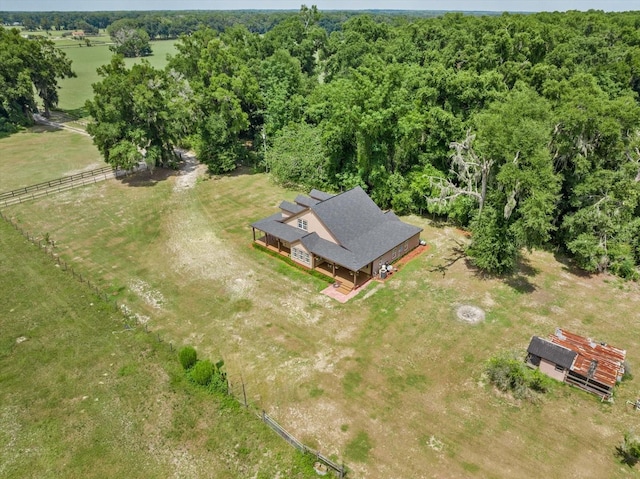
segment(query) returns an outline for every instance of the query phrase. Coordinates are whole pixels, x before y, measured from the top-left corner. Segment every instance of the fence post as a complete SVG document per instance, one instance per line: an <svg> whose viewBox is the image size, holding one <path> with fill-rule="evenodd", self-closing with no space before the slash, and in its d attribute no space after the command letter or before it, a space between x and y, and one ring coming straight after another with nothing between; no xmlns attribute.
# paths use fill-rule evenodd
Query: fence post
<svg viewBox="0 0 640 479"><path fill-rule="evenodd" d="M243 393L244 405L246 407L248 407L246 393L245 385L242 377L241 376L242 389Z"/></svg>

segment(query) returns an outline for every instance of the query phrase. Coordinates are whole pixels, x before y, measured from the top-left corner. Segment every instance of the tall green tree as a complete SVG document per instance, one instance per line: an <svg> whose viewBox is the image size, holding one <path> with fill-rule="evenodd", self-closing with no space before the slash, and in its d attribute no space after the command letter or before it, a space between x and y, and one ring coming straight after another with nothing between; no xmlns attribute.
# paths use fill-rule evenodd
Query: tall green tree
<svg viewBox="0 0 640 479"><path fill-rule="evenodd" d="M191 92L187 84L178 75L155 69L147 62L143 61L127 70L122 56L116 54L109 64L99 68L98 73L104 79L93 85L94 99L87 102L87 108L93 120L87 127L88 132L93 136L93 140L107 162L114 166L127 169L144 160L151 167L170 164L175 158L173 150L175 144L182 135L190 113L187 107L191 102Z"/></svg>
<svg viewBox="0 0 640 479"><path fill-rule="evenodd" d="M53 42L43 37L31 40L22 37L17 29L6 30L0 26L0 130L9 128L13 125L22 124L28 124L32 121L31 114L37 110L35 91L42 102L47 117L51 108L56 107L58 100L58 79L75 76L71 68L71 62L62 51L56 48Z"/></svg>
<svg viewBox="0 0 640 479"><path fill-rule="evenodd" d="M560 186L560 178L554 171L551 156L547 147L551 137L551 106L533 90L520 84L500 102L495 102L476 118L478 156L492 159L492 170L488 179L488 191L485 202L490 209L485 208L478 214L472 227L473 237L469 252L475 264L491 273L506 273L514 268L521 248L530 248L545 245L550 239L555 227L553 222Z"/></svg>
<svg viewBox="0 0 640 479"><path fill-rule="evenodd" d="M180 54L170 60L169 66L184 75L193 91L195 119L193 133L196 152L200 161L208 165L210 171L217 174L232 171L247 152L241 139L242 135L249 136L250 118L260 105L259 85L256 78L245 60L235 55L236 48L228 44L215 32L209 29L201 29L190 37L184 37L178 47Z"/></svg>
<svg viewBox="0 0 640 479"><path fill-rule="evenodd" d="M321 132L319 128L303 123L292 123L284 128L275 138L271 147L267 149L265 156L265 162L267 169L277 183L287 187L298 187L307 190L314 188L324 189L328 184L328 173L327 168L328 158L323 145Z"/></svg>
<svg viewBox="0 0 640 479"><path fill-rule="evenodd" d="M152 55L152 50L149 41L149 34L141 28L138 28L133 20L125 18L114 22L109 26L107 30L114 44L109 47L114 53L123 55L125 57L142 57Z"/></svg>

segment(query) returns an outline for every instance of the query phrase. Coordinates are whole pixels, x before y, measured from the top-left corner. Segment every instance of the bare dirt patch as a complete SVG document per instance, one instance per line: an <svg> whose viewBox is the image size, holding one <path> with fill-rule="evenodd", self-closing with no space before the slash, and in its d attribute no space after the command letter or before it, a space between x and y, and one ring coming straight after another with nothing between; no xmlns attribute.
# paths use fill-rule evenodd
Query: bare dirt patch
<svg viewBox="0 0 640 479"><path fill-rule="evenodd" d="M467 305L461 305L456 308L456 316L461 320L470 324L476 324L484 321L485 317L485 312L480 308L475 306Z"/></svg>

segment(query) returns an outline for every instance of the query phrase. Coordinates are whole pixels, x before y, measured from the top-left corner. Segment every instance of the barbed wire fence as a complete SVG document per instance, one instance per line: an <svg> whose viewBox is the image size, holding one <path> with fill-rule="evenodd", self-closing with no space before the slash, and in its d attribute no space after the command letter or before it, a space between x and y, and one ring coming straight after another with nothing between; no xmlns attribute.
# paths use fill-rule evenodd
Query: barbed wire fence
<svg viewBox="0 0 640 479"><path fill-rule="evenodd" d="M56 243L48 234L42 235L36 235L26 230L17 222L7 215L0 208L0 218L10 225L49 258L59 267L74 279L85 285L101 300L122 316L125 331L140 328L147 334L153 333L146 322L141 322L138 315L123 301L110 298L109 294L101 289L95 281L91 281L88 274L84 274L62 258L56 251ZM325 472L329 469L340 479L346 478L347 470L344 464L339 464L312 448L305 445L294 436L288 432L274 419L266 413L260 403L251 398L247 392L247 386L242 377L237 378L227 375L227 394L237 400L241 405L250 410L269 427L300 452L314 456L318 461L314 467L319 474ZM155 336L158 343L165 343L171 352L175 351L174 342L162 337L158 331Z"/></svg>

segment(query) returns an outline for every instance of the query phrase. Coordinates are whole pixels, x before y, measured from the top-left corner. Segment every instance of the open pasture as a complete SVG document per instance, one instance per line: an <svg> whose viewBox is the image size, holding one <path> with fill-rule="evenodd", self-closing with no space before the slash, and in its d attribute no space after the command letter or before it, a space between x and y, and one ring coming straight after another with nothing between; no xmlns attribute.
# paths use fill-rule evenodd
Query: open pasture
<svg viewBox="0 0 640 479"><path fill-rule="evenodd" d="M95 70L101 66L109 63L113 54L107 44L100 44L88 47L76 41L71 44L61 43L62 50L72 62L72 68L78 77L64 79L59 82L59 103L58 108L68 111L79 111L80 116L84 116L81 111L87 100L91 99L93 95L92 84L102 80ZM175 40L150 41L153 55L143 58L156 68L163 68L167 61L167 55L175 53ZM143 59L137 58L124 60L128 67ZM101 36L101 41L110 41L109 36ZM69 40L59 40L59 42L69 42Z"/></svg>
<svg viewBox="0 0 640 479"><path fill-rule="evenodd" d="M640 426L640 416L624 402L640 396L638 378L621 384L614 404L601 404L596 397L560 384L538 404L521 403L496 392L484 382L482 371L485 360L505 350L525 350L532 335L548 336L557 326L625 348L634 374L640 349L638 330L639 287L607 276L585 276L546 251L528 254L517 275L506 279L480 277L455 251L466 239L457 230L413 216L405 219L426 229L423 234L431 249L398 271L384 284L372 283L345 305L319 294L326 284L252 248L250 222L275 212L281 199L291 200L297 193L274 186L265 175L243 170L233 175L200 180L190 189L178 188L179 172L158 170L121 181L106 182L4 210L35 235L51 234L61 257L138 315L138 320L178 344L192 344L205 356L223 356L233 383L244 381L249 401L264 409L305 443L346 462L353 477L493 477L497 478L562 477L631 477L638 472L620 464L614 453L626 429ZM472 325L456 319L455 308L463 303L482 308L487 314L484 322Z"/></svg>
<svg viewBox="0 0 640 479"><path fill-rule="evenodd" d="M112 477L135 478L189 478L288 477L301 479L314 477L311 458L304 458L277 436L249 411L206 393L188 382L168 342L159 343L152 334L125 328L122 316L47 257L4 221L0 220L0 331L0 478L99 478Z"/></svg>
<svg viewBox="0 0 640 479"><path fill-rule="evenodd" d="M93 144L90 137L71 132L43 126L35 126L4 137L0 137L0 192L16 189L64 176L72 175L81 171L105 166L104 160L97 149Z"/></svg>

